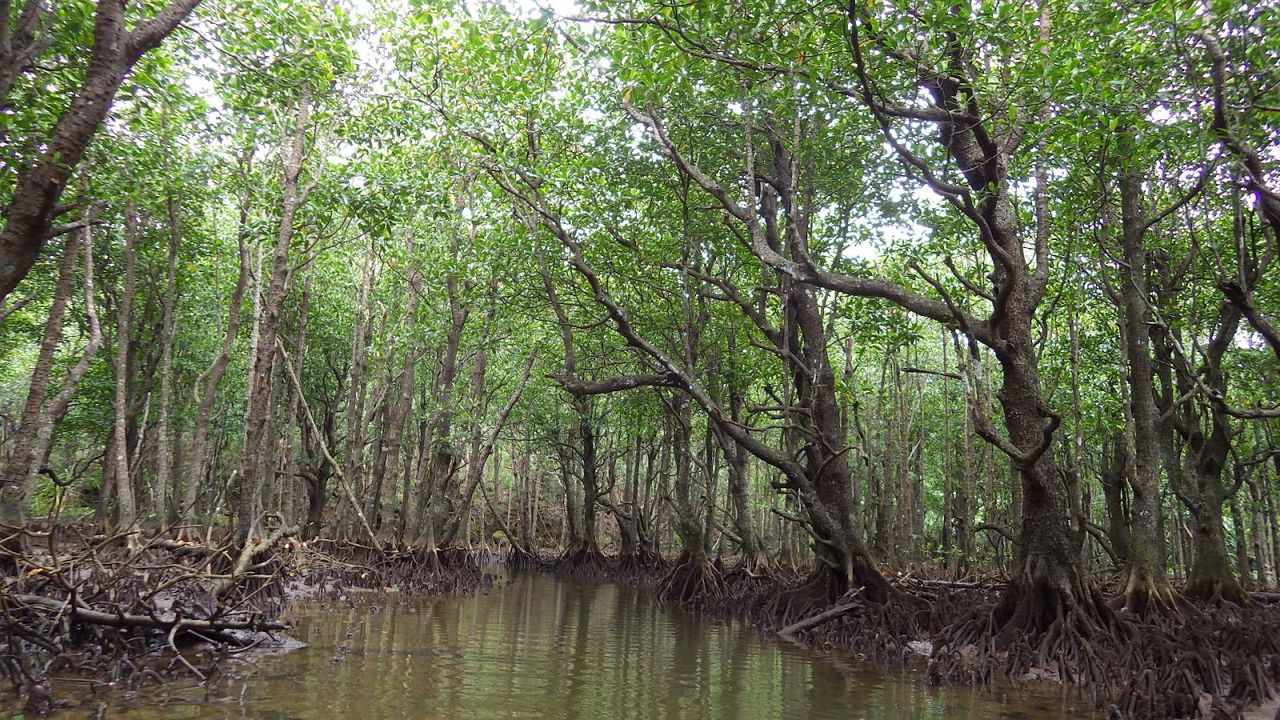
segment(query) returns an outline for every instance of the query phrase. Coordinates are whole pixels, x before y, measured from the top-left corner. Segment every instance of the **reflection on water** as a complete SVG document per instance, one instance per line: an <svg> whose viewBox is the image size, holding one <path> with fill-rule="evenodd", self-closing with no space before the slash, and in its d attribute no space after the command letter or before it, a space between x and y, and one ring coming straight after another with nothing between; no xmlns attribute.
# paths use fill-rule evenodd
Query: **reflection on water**
<svg viewBox="0 0 1280 720"><path fill-rule="evenodd" d="M1018 698L1015 704L1001 704L970 690L929 688L912 675L885 673L767 639L747 626L727 625L659 607L644 594L612 583L568 581L532 574L485 595L426 602L392 596L302 605L296 609L296 636L311 644L307 649L257 661L252 672L212 699L182 701L172 692L163 705L158 698L115 699L107 717L154 718L244 718L317 720L332 718L562 718L567 719L854 718L1018 718L1034 720L1083 716L1059 698Z"/></svg>

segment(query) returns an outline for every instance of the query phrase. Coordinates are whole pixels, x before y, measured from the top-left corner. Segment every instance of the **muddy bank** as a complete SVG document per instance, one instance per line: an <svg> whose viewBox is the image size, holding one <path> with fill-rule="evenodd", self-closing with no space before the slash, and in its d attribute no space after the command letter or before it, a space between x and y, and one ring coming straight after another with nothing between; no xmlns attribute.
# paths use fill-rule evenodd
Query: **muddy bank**
<svg viewBox="0 0 1280 720"><path fill-rule="evenodd" d="M74 707L56 717L89 720L101 702L105 717L135 720L187 720L238 717L320 720L375 717L381 720L498 720L515 717L554 720L775 720L779 718L905 720L992 720L1080 720L1097 717L1060 692L987 690L954 686L936 687L920 682L918 672L895 671L839 653L818 652L754 632L747 623L687 612L655 600L649 590L605 579L568 578L547 573L519 573L489 591L428 599L413 593L357 592L291 603L284 616L294 623L293 633L309 643L304 651L273 654L232 664L238 675L208 690L192 682L147 687L132 695L70 696Z"/></svg>
<svg viewBox="0 0 1280 720"><path fill-rule="evenodd" d="M518 570L607 579L635 586L661 601L711 615L745 620L764 634L920 672L933 684L991 685L1037 683L1073 688L1105 715L1120 718L1270 718L1276 711L1263 709L1280 681L1280 610L1270 605L1181 608L1152 618L1117 617L1115 626L1068 642L1062 637L1002 637L980 632L998 600L998 584L897 579L890 603L868 602L856 593L833 599L814 591L802 573L774 568L753 572L714 561L698 566L653 556L621 558L599 555L550 558L476 551L381 547L324 540L302 543L284 533L245 557L243 551L157 537L141 539L134 548L125 538L63 534L34 538L19 573L6 578L0 605L4 621L0 650L7 705L36 714L58 709L60 689L73 684L124 691L151 683L216 683L237 671L233 662L266 648L293 646L289 628L277 620L289 602L310 598L358 599L372 594L405 593L419 598L471 593L491 587L494 576Z"/></svg>
<svg viewBox="0 0 1280 720"><path fill-rule="evenodd" d="M675 560L595 557L583 562L578 558L549 558L534 564L540 569L576 577L599 576L640 586L667 602L718 616L746 619L761 632L815 647L836 650L890 666L921 670L930 683L997 686L1033 683L1071 688L1109 718L1203 718L1207 720L1250 720L1278 718L1275 699L1280 683L1280 607L1274 604L1194 606L1187 604L1141 618L1114 612L1111 625L1083 632L1075 628L1058 629L1042 637L998 635L986 630L1002 589L997 582L958 582L905 578L893 579L894 595L890 603L871 603L855 594L833 599L814 593L803 573L775 568L755 573L717 562L707 562L696 593L688 593L684 579L690 571Z"/></svg>
<svg viewBox="0 0 1280 720"><path fill-rule="evenodd" d="M269 649L291 649L303 646L278 617L294 600L342 594L404 592L426 597L472 592L489 584L484 568L498 568L502 559L484 552L452 551L428 553L419 549L375 548L330 541L297 542L296 528L278 527L243 548L229 541L217 545L160 536L91 535L66 526L28 535L24 551L3 580L0 605L0 684L5 706L36 716L57 710L63 703L59 695L71 687L129 692L146 684L176 682L216 683L231 672L229 660Z"/></svg>

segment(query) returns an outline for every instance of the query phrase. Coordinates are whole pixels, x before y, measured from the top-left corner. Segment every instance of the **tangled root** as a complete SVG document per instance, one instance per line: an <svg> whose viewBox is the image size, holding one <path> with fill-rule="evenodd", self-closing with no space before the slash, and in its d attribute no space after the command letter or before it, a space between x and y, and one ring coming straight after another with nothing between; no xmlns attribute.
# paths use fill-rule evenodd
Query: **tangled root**
<svg viewBox="0 0 1280 720"><path fill-rule="evenodd" d="M687 607L704 607L719 604L725 596L725 583L722 575L704 554L681 553L672 569L658 582L657 591L658 599Z"/></svg>
<svg viewBox="0 0 1280 720"><path fill-rule="evenodd" d="M1000 603L990 610L978 612L957 620L943 630L937 639L931 676L935 680L987 685L1000 677L1031 680L1036 679L1074 683L1090 689L1107 687L1112 679L1107 661L1098 654L1111 652L1133 634L1132 626L1114 613L1096 589L1091 587L1074 587L1069 583L1039 579L1024 585L1011 586Z"/></svg>
<svg viewBox="0 0 1280 720"><path fill-rule="evenodd" d="M551 569L555 572L574 577L591 577L606 574L612 567L612 561L596 547L579 544L569 548L552 564Z"/></svg>
<svg viewBox="0 0 1280 720"><path fill-rule="evenodd" d="M1186 613L1194 615L1200 612L1194 605L1165 581L1158 582L1149 575L1135 572L1130 576L1123 592L1111 601L1110 607L1129 617L1148 622L1157 620L1162 617Z"/></svg>
<svg viewBox="0 0 1280 720"><path fill-rule="evenodd" d="M1253 601L1248 593L1234 577L1228 576L1224 578L1199 578L1189 579L1183 590L1183 596L1188 600L1208 606L1215 607L1227 603L1240 607L1247 607L1252 605Z"/></svg>
<svg viewBox="0 0 1280 720"><path fill-rule="evenodd" d="M616 578L633 583L641 581L649 572L663 567L664 561L657 553L646 547L642 547L633 551L620 554L614 560L611 574Z"/></svg>
<svg viewBox="0 0 1280 720"><path fill-rule="evenodd" d="M505 561L508 568L514 571L532 570L541 568L546 565L545 561L532 551L522 546L514 546L507 555Z"/></svg>
<svg viewBox="0 0 1280 720"><path fill-rule="evenodd" d="M743 558L730 572L736 574L740 574L750 577L768 577L781 572L781 566L769 558L763 553L758 553L753 556Z"/></svg>
<svg viewBox="0 0 1280 720"><path fill-rule="evenodd" d="M829 605L839 594L833 590L828 574L824 569L820 568L809 574L806 580L797 587L777 592L768 602L765 607L765 614L777 619L781 624L789 624L796 620L814 613Z"/></svg>
<svg viewBox="0 0 1280 720"><path fill-rule="evenodd" d="M1149 595L1144 609L1113 611L1113 605L1125 606L1124 594L1110 604L1100 601L1097 590L1086 590L1083 599L1065 589L1043 585L1023 591L1012 613L1002 612L1004 605L956 619L938 634L928 676L935 682L987 684L1000 680L1057 682L1076 686L1113 717L1132 718L1198 717L1235 718L1246 707L1271 697L1280 682L1280 612L1225 606L1211 612L1202 611L1174 593Z"/></svg>
<svg viewBox="0 0 1280 720"><path fill-rule="evenodd" d="M484 576L481 568L483 557L475 551L458 548L444 548L440 549L410 546L384 547L381 551L364 545L327 541L311 541L305 551L299 552L295 574L305 578L305 582L320 589L347 587L370 588L393 588L436 595L453 595L471 591L483 586Z"/></svg>

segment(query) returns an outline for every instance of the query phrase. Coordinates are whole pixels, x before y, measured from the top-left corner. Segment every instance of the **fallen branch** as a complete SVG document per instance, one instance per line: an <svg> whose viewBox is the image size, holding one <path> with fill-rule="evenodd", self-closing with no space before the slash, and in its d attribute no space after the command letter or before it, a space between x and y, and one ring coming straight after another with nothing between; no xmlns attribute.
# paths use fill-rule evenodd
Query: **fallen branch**
<svg viewBox="0 0 1280 720"><path fill-rule="evenodd" d="M976 581L939 580L915 578L905 578L897 584L907 585L941 587L959 589L999 589L1004 583L995 583Z"/></svg>
<svg viewBox="0 0 1280 720"><path fill-rule="evenodd" d="M259 631L285 630L288 626L283 623L257 619L241 620L209 620L184 618L174 615L164 615L156 616L102 611L71 605L66 601L61 601L40 595L22 594L10 594L8 598L21 604L46 608L61 612L70 611L77 620L92 624L116 627L131 627L158 628L181 632L190 630L220 632L240 630Z"/></svg>
<svg viewBox="0 0 1280 720"><path fill-rule="evenodd" d="M219 554L223 549L210 546L199 543L161 538L152 539L150 544L154 547L172 551L175 557L194 556L205 557Z"/></svg>
<svg viewBox="0 0 1280 720"><path fill-rule="evenodd" d="M855 600L835 606L818 614L802 620L781 629L776 633L782 637L789 637L798 632L817 626L844 615L858 608L863 607L863 603Z"/></svg>
<svg viewBox="0 0 1280 720"><path fill-rule="evenodd" d="M289 526L281 525L264 538L246 542L229 574L217 579L211 588L217 597L221 598L229 592L252 570L255 558L269 549L282 539L296 535L300 530L300 526L296 525Z"/></svg>

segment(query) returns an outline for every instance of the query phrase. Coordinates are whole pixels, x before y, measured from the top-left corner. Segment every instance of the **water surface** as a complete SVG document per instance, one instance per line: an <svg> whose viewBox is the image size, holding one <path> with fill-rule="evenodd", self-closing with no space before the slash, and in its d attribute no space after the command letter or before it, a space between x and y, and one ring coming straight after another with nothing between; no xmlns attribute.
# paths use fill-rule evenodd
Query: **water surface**
<svg viewBox="0 0 1280 720"><path fill-rule="evenodd" d="M295 636L310 644L306 649L259 659L212 697L196 688L109 698L106 717L153 718L257 718L265 720L327 720L331 718L498 719L532 718L645 720L744 719L986 719L1055 720L1087 716L1079 703L1052 695L1018 696L1000 702L991 692L926 686L915 674L886 672L846 658L813 652L766 637L746 625L723 622L661 607L640 591L607 582L568 581L545 575L526 575L483 595L429 601L396 595L360 594L341 600L303 603L294 609Z"/></svg>

